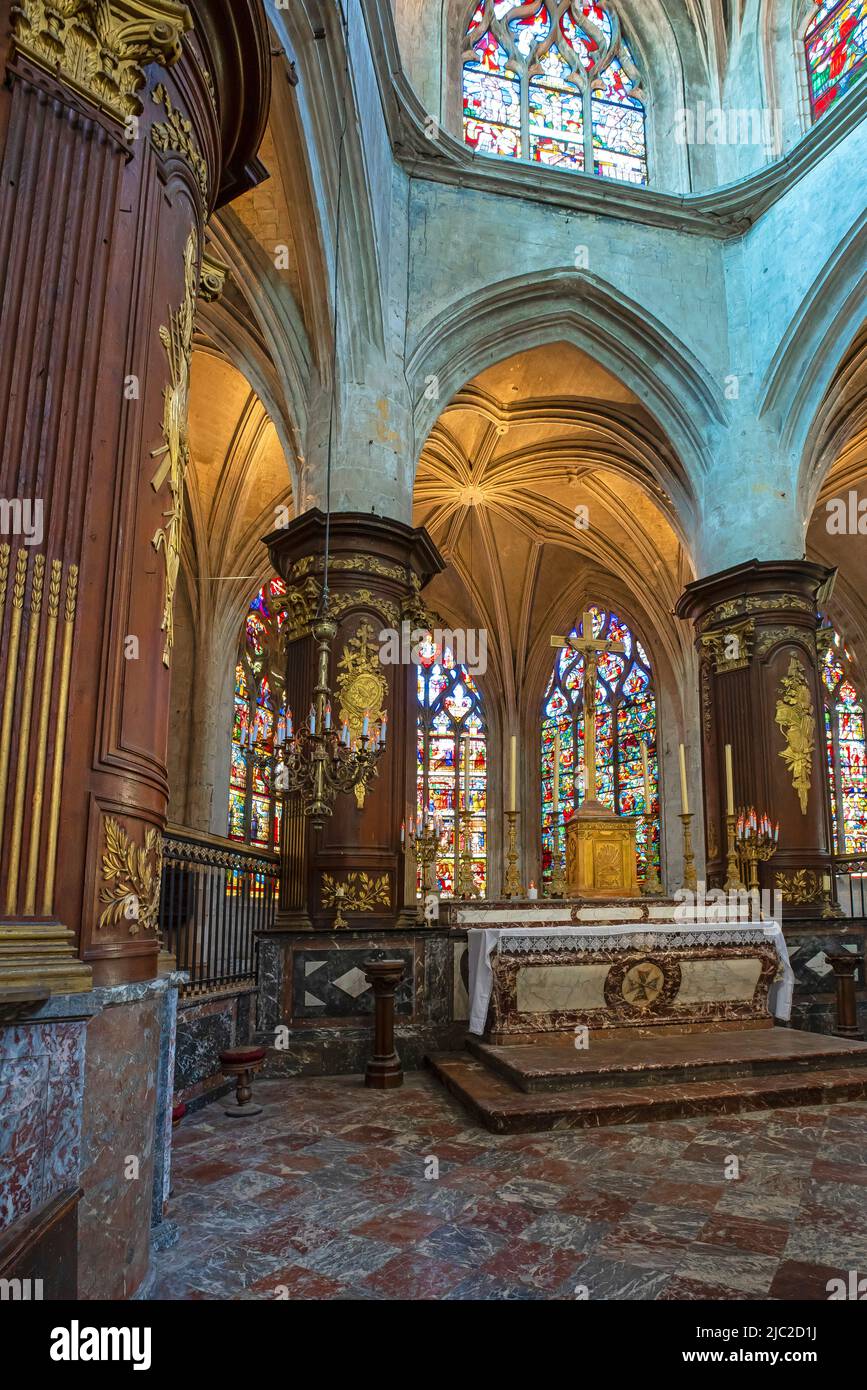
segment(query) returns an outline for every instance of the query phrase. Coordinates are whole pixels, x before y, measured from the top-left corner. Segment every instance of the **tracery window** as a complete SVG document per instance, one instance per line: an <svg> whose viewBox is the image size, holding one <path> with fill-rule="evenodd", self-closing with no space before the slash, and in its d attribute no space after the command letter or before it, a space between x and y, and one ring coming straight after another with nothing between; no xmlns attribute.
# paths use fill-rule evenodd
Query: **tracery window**
<svg viewBox="0 0 867 1390"><path fill-rule="evenodd" d="M228 817L228 837L263 849L278 849L283 805L275 784L275 769L280 745L286 737L286 713L282 673L278 668L278 639L286 614L284 599L286 588L282 580L275 578L262 588L252 603L246 619L236 668Z"/></svg>
<svg viewBox="0 0 867 1390"><path fill-rule="evenodd" d="M466 29L463 74L463 125L465 142L477 152L538 162L563 169L577 170L641 185L647 183L645 100L638 68L613 6L568 0L531 0L527 5L511 0L476 0Z"/></svg>
<svg viewBox="0 0 867 1390"><path fill-rule="evenodd" d="M657 751L657 715L651 664L643 646L623 620L608 608L590 606L595 637L625 644L625 654L599 656L596 690L597 799L624 816L651 816L651 841L648 847L646 822L638 821L638 878L646 876L648 849L658 869L660 861L659 777ZM556 834L561 854L565 855L565 825L576 808L575 786L584 787L584 658L569 644L559 652L543 701L541 740L543 883L550 878ZM561 747L560 812L556 828L554 822L554 744L558 727ZM645 804L640 742L647 743L651 806ZM583 622L569 636L583 636Z"/></svg>
<svg viewBox="0 0 867 1390"><path fill-rule="evenodd" d="M463 833L468 835L473 877L477 893L484 897L487 879L487 749L486 726L481 695L466 667L456 662L448 646L441 649L429 641L419 645L418 696L419 705L417 759L417 820L432 811L441 827L440 853L435 866L437 886L442 897L454 896L459 870ZM461 836L456 835L456 807L462 819L468 809L469 824L460 823Z"/></svg>
<svg viewBox="0 0 867 1390"><path fill-rule="evenodd" d="M832 628L820 629L820 649L822 653L822 673L825 690L825 723L834 843L837 854L867 854L867 744L865 740L864 701L852 678L850 657L838 632Z"/></svg>
<svg viewBox="0 0 867 1390"><path fill-rule="evenodd" d="M812 116L815 121L867 70L867 0L822 0L806 32L805 39L806 63Z"/></svg>

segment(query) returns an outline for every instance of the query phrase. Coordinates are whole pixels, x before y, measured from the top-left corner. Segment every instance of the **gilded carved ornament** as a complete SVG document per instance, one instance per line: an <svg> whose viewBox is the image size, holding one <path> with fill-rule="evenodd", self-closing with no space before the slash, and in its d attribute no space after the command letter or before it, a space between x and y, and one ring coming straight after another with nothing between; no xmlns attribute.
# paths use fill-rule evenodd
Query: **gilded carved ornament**
<svg viewBox="0 0 867 1390"><path fill-rule="evenodd" d="M377 649L372 640L374 636L373 628L367 621L360 623L356 635L345 644L338 666L336 691L339 701L338 719L340 724L347 723L353 741L361 736L366 717L370 726L381 723L385 715L384 704L388 688ZM365 788L362 782L355 787L356 802L360 810L364 806Z"/></svg>
<svg viewBox="0 0 867 1390"><path fill-rule="evenodd" d="M699 640L703 653L707 656L717 675L749 667L755 638L755 620L748 619L701 636Z"/></svg>
<svg viewBox="0 0 867 1390"><path fill-rule="evenodd" d="M198 237L194 228L190 233L184 253L184 298L178 310L170 315L169 325L160 328L160 338L168 359L170 379L164 393L163 433L164 445L153 452L152 457L164 458L150 484L157 493L168 482L170 493L170 508L163 514L166 524L158 529L151 543L157 552L163 551L165 559L164 605L161 629L165 634L163 664L169 668L174 640L173 608L180 562L185 479L189 461L189 393L194 321L198 283Z"/></svg>
<svg viewBox="0 0 867 1390"><path fill-rule="evenodd" d="M138 93L145 81L147 67L156 62L167 68L181 57L181 36L193 27L189 7L174 0L17 0L12 9L13 54L15 50L108 114L123 122L143 112Z"/></svg>
<svg viewBox="0 0 867 1390"><path fill-rule="evenodd" d="M151 131L151 141L155 148L164 154L170 151L177 153L187 160L195 175L202 195L203 205L207 209L209 197L209 180L207 163L197 144L191 121L174 108L170 95L163 84L159 84L153 91L153 101L165 109L167 117L166 121L153 124ZM219 295L210 295L215 299Z"/></svg>
<svg viewBox="0 0 867 1390"><path fill-rule="evenodd" d="M784 900L790 903L803 905L815 902L820 898L822 886L820 876L812 870L799 869L794 871L781 871L776 874L775 883L777 890L781 893Z"/></svg>
<svg viewBox="0 0 867 1390"><path fill-rule="evenodd" d="M802 814L806 815L811 782L812 768L816 731L816 721L806 673L796 657L792 655L787 674L782 678L776 709L775 720L786 740L786 746L779 752L792 776L793 787L799 798Z"/></svg>
<svg viewBox="0 0 867 1390"><path fill-rule="evenodd" d="M770 627L762 630L756 645L756 655L766 656L774 647L783 643L797 642L812 646L813 640L813 635L807 628L788 626Z"/></svg>
<svg viewBox="0 0 867 1390"><path fill-rule="evenodd" d="M399 564L383 561L376 557L362 554L347 556L332 557L329 562L330 571L337 572L365 573L378 577L390 579L402 584L407 584L409 577L407 569ZM324 568L324 558L318 555L309 555L300 558L293 564L290 574L291 580L313 573L320 573Z"/></svg>
<svg viewBox="0 0 867 1390"><path fill-rule="evenodd" d="M359 912L374 912L377 906L390 906L390 899L388 874L371 875L365 872L349 872L340 882L336 876L328 873L322 874L322 904L326 909L337 906L340 911L344 909Z"/></svg>
<svg viewBox="0 0 867 1390"><path fill-rule="evenodd" d="M125 918L129 923L129 936L136 936L140 930L157 932L161 880L162 840L159 830L152 827L146 831L143 846L136 846L121 825L112 817L107 817L104 824L105 848L102 858L102 886L99 899L105 906L99 920L99 928L112 927Z"/></svg>

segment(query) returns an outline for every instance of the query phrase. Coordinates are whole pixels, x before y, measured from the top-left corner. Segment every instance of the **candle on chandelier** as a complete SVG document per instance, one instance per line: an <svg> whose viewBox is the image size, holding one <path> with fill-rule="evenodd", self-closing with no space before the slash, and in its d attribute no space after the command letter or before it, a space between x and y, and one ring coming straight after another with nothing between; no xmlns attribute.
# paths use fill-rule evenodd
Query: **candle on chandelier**
<svg viewBox="0 0 867 1390"><path fill-rule="evenodd" d="M400 837L402 846L405 842L406 832L406 825L405 821L402 821L401 826Z"/></svg>
<svg viewBox="0 0 867 1390"><path fill-rule="evenodd" d="M516 735L513 734L511 738L511 764L510 787L510 798L509 809L511 813L516 813L516 748L517 742Z"/></svg>
<svg viewBox="0 0 867 1390"><path fill-rule="evenodd" d="M291 708L287 712L287 738L293 738L293 720Z"/></svg>
<svg viewBox="0 0 867 1390"><path fill-rule="evenodd" d="M684 815L689 814L689 806L687 780L685 750L685 746L681 744L679 750L681 787L682 811Z"/></svg>
<svg viewBox="0 0 867 1390"><path fill-rule="evenodd" d="M325 710L325 727L326 731L330 731L332 723L332 710L330 701L326 703Z"/></svg>
<svg viewBox="0 0 867 1390"><path fill-rule="evenodd" d="M345 747L350 747L350 731L348 723L344 718L341 733L341 740Z"/></svg>
<svg viewBox="0 0 867 1390"><path fill-rule="evenodd" d="M388 717L387 712L384 712L382 718L380 728L379 741L380 747L385 747L386 741Z"/></svg>
<svg viewBox="0 0 867 1390"><path fill-rule="evenodd" d="M362 731L362 738L367 738L369 733L369 711L365 711L363 716Z"/></svg>
<svg viewBox="0 0 867 1390"><path fill-rule="evenodd" d="M727 793L727 816L734 816L733 770L732 751L732 745L726 744L725 749L726 783Z"/></svg>
<svg viewBox="0 0 867 1390"><path fill-rule="evenodd" d="M316 731L316 711L314 705L311 703L309 714L309 728L311 735L315 735Z"/></svg>

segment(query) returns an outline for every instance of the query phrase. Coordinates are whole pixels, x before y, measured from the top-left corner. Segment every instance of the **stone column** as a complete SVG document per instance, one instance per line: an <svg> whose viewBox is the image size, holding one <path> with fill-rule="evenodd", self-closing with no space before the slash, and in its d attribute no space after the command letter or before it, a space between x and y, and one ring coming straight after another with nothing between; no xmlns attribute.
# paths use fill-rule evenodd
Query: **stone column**
<svg viewBox="0 0 867 1390"><path fill-rule="evenodd" d="M0 988L86 989L91 977L106 985L151 977L156 969L161 836L167 808L166 752L173 638L173 605L183 525L187 393L205 221L215 206L259 177L253 158L267 110L269 69L264 18L255 6L149 0L0 1L0 57L6 81L0 93L0 301L4 326L0 368L0 496L9 503L0 550L0 828Z"/></svg>
<svg viewBox="0 0 867 1390"><path fill-rule="evenodd" d="M821 673L816 649L817 607L820 591L831 575L824 567L804 561L753 561L691 583L679 601L677 615L694 623L700 663L700 697L708 882L721 886L726 877L726 804L725 745L733 746L735 806L753 806L781 823L778 853L760 869L762 887L782 892L785 917L820 918L823 910L823 875L830 871L832 850Z"/></svg>
<svg viewBox="0 0 867 1390"><path fill-rule="evenodd" d="M373 930L413 925L416 911L415 879L401 836L401 824L416 812L417 672L406 647L399 662L380 663L381 634L386 628L399 637L417 625L420 589L443 564L426 531L372 515L340 513L331 518L330 611L339 626L332 652L331 687L334 693L333 717L339 726L346 714L352 729L360 714L360 702L375 696L380 705L371 711L371 721L384 709L388 715L387 743L374 784L362 800L353 794L336 796L333 815L322 832L315 834L292 797L287 801L282 858L280 908L275 926L283 930L331 927L339 910L334 888L344 888L342 914L352 926ZM266 539L273 564L288 586L288 599L295 616L286 634L287 698L297 723L307 716L316 679L316 645L309 630L321 592L326 517L314 509Z"/></svg>

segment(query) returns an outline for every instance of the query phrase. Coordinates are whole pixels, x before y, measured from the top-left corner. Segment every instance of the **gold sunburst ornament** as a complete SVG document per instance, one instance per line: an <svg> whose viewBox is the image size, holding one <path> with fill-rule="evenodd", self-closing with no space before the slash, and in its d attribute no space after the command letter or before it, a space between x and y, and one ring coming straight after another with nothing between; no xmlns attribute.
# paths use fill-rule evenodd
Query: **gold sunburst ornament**
<svg viewBox="0 0 867 1390"><path fill-rule="evenodd" d="M387 686L376 648L373 643L373 630L369 623L363 622L344 648L338 666L337 693L340 701L339 718L341 726L348 727L351 742L356 742L365 731L365 721L382 726L388 718L383 707ZM366 789L364 782L358 782L354 789L358 808L363 808Z"/></svg>

